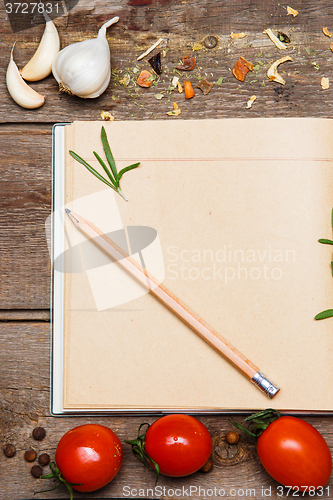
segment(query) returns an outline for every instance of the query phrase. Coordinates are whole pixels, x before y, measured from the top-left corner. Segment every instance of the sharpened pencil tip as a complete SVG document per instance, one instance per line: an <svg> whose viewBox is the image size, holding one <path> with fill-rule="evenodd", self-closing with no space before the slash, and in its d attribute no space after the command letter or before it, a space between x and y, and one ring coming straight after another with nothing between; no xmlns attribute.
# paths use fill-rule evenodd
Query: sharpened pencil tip
<svg viewBox="0 0 333 500"><path fill-rule="evenodd" d="M65 212L68 214L72 212L67 208L65 208Z"/></svg>

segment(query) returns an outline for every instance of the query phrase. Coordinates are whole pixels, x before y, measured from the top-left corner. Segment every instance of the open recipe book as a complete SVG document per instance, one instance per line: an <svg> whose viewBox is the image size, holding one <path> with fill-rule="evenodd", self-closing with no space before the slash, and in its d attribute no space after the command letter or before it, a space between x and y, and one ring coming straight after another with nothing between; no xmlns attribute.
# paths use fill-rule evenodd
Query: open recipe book
<svg viewBox="0 0 333 500"><path fill-rule="evenodd" d="M54 414L83 412L236 411L273 407L283 411L333 411L333 318L315 321L314 316L322 310L333 308L332 247L318 243L318 238L332 238L331 213L333 202L333 121L325 119L254 119L182 120L178 118L162 121L77 122L54 126L54 211L52 223L53 293L53 339L52 410ZM281 388L272 402L227 361L82 234L65 214L66 208L90 221L113 240L200 317L244 355ZM96 178L68 154L71 149L105 176L92 151L105 159L100 134L104 125L118 170L140 161L140 166L121 177L121 188L128 202Z"/></svg>

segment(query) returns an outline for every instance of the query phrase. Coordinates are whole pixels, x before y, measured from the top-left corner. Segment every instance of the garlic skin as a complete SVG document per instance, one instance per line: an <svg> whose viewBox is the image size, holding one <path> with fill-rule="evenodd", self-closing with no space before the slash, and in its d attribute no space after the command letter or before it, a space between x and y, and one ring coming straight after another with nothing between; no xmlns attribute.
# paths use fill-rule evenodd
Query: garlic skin
<svg viewBox="0 0 333 500"><path fill-rule="evenodd" d="M28 63L20 71L21 76L28 81L39 81L50 75L52 70L52 64L56 56L60 49L60 42L57 30L51 19L44 13L46 24L44 32L39 45L35 53Z"/></svg>
<svg viewBox="0 0 333 500"><path fill-rule="evenodd" d="M45 100L43 96L33 90L22 78L20 74L17 66L13 59L13 53L15 42L11 51L11 58L7 69L6 76L6 82L8 90L13 100L22 107L29 109L34 109L39 107L43 105Z"/></svg>
<svg viewBox="0 0 333 500"><path fill-rule="evenodd" d="M52 71L55 78L59 84L59 90L83 98L94 98L99 96L105 91L109 84L111 76L110 49L106 37L106 28L119 21L119 17L115 17L103 25L99 30L97 38L75 43L66 47L59 52L54 61L52 67Z"/></svg>

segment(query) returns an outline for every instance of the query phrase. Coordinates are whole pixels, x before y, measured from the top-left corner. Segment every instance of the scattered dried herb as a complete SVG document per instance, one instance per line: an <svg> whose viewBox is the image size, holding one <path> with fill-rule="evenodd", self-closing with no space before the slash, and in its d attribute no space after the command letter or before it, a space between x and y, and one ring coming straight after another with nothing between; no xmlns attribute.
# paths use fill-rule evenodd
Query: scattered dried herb
<svg viewBox="0 0 333 500"><path fill-rule="evenodd" d="M35 450L33 449L29 449L25 452L24 456L25 460L29 462L34 462L32 461L36 460L37 454Z"/></svg>
<svg viewBox="0 0 333 500"><path fill-rule="evenodd" d="M239 433L235 431L229 431L226 435L226 439L227 443L232 444L236 444L239 442L240 438Z"/></svg>
<svg viewBox="0 0 333 500"><path fill-rule="evenodd" d="M183 63L181 64L183 65L176 66L176 70L177 69L181 71L191 71L195 68L196 64L196 60L194 57L190 57L186 56L182 58Z"/></svg>
<svg viewBox="0 0 333 500"><path fill-rule="evenodd" d="M197 89L198 87L203 93L203 95L207 95L211 90L214 85L214 82L208 82L205 77L202 80L201 79L197 85Z"/></svg>
<svg viewBox="0 0 333 500"><path fill-rule="evenodd" d="M4 448L3 450L6 457L10 458L14 456L16 454L16 450L15 446L11 444L7 444Z"/></svg>
<svg viewBox="0 0 333 500"><path fill-rule="evenodd" d="M217 80L216 85L221 85L223 82L223 77L221 77Z"/></svg>
<svg viewBox="0 0 333 500"><path fill-rule="evenodd" d="M162 72L161 58L161 54L159 51L158 53L149 59L148 61L154 71L157 75L160 75Z"/></svg>
<svg viewBox="0 0 333 500"><path fill-rule="evenodd" d="M282 43L289 44L291 41L289 37L284 33L280 31L278 31L277 36L277 37Z"/></svg>
<svg viewBox="0 0 333 500"><path fill-rule="evenodd" d="M50 462L50 457L47 453L43 453L38 457L38 461L41 466L44 466L49 464Z"/></svg>
<svg viewBox="0 0 333 500"><path fill-rule="evenodd" d="M139 86L147 88L151 86L154 80L154 78L152 74L148 71L146 70L142 70L137 80L137 83Z"/></svg>
<svg viewBox="0 0 333 500"><path fill-rule="evenodd" d="M243 82L245 78L245 77L249 70L253 71L253 64L249 62L245 59L243 57L239 57L239 59L236 63L232 72L236 79Z"/></svg>
<svg viewBox="0 0 333 500"><path fill-rule="evenodd" d="M107 175L109 181L105 178L78 155L74 152L70 150L69 152L72 157L77 161L83 165L96 177L101 181L110 187L123 197L125 201L129 201L128 200L123 193L120 187L120 180L124 173L133 169L139 166L140 162L135 163L128 166L124 168L118 172L116 166L110 147L104 127L102 127L101 132L101 139L103 146L104 151L109 167L108 167L97 153L93 151L94 156L98 161Z"/></svg>
<svg viewBox="0 0 333 500"><path fill-rule="evenodd" d="M205 465L200 469L201 472L206 473L210 472L213 468L213 462L211 458L209 458Z"/></svg>
<svg viewBox="0 0 333 500"><path fill-rule="evenodd" d="M43 473L42 468L38 465L36 465L31 468L31 472L32 476L36 478L40 478L41 477Z"/></svg>
<svg viewBox="0 0 333 500"><path fill-rule="evenodd" d="M192 98L195 96L195 92L190 81L185 80L184 82L184 86L185 98L188 99Z"/></svg>
<svg viewBox="0 0 333 500"><path fill-rule="evenodd" d="M42 427L38 427L34 429L32 433L32 437L36 440L43 440L45 438L46 434L46 432L44 428Z"/></svg>

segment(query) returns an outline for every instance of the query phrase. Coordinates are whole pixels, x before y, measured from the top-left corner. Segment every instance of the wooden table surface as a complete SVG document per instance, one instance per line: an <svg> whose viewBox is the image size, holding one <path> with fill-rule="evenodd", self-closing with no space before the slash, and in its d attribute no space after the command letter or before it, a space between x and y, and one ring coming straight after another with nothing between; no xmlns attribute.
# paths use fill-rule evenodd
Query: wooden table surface
<svg viewBox="0 0 333 500"><path fill-rule="evenodd" d="M110 86L100 98L87 100L59 93L56 82L52 76L31 86L47 97L45 104L37 110L26 110L13 103L6 89L5 76L12 45L16 40L15 59L20 68L34 53L44 29L43 25L25 22L22 30L17 29L15 18L6 16L5 1L0 8L0 142L1 146L0 167L0 250L0 338L0 436L1 444L14 443L18 452L11 459L0 453L0 499L13 500L32 498L35 491L49 487L50 482L32 478L29 465L23 458L24 451L32 446L39 452L48 452L53 460L57 443L64 432L77 425L93 421L110 426L122 440L134 436L142 418L117 416L89 418L70 417L56 418L49 414L50 386L50 264L44 231L44 221L50 213L51 195L51 140L53 123L77 120L101 120L100 111L109 111L116 120L177 119L166 115L176 101L182 113L179 117L188 119L234 117L331 117L333 112L332 88L323 91L320 83L323 76L333 79L333 53L330 49L331 39L322 33L323 26L333 32L333 3L327 0L307 1L294 0L291 6L299 11L297 18L287 14L286 5L276 0L129 0L125 1L79 0L66 2L67 14L54 18L63 47L71 43L95 36L101 24L117 14L121 21L107 31L113 70ZM200 417L214 437L213 471L208 474L198 473L183 479L160 478L161 495L142 491L154 487L154 475L134 459L128 446L124 448L123 468L111 484L94 494L75 493L75 498L124 498L129 490L131 497L194 498L218 498L223 495L236 498L286 498L292 495L285 488L282 492L263 469L256 456L254 444L243 437L239 445L226 445L225 433L233 427L226 415ZM137 63L136 58L161 36L164 40L164 47L169 49L163 59L164 70L157 84L148 90L134 85L136 68L150 69L146 58ZM263 32L267 27L287 33L291 39L290 54L293 60L280 67L280 72L286 81L285 85L269 82L266 73L270 63L283 56ZM189 78L195 88L195 97L188 101L178 92L167 93L176 63L185 55L197 57L197 68L180 79ZM321 432L333 451L333 416L305 417ZM254 70L247 75L244 83L238 82L230 72L240 55L254 64ZM199 78L207 75L207 80L217 82L206 97L196 87ZM43 426L48 434L42 442L34 441L30 435L36 426ZM38 495L33 498L69 498L67 492L61 488L53 492ZM207 35L215 36L218 42L216 48L208 49L203 43ZM322 498L332 498L333 482L331 478L328 490L324 490ZM230 33L246 32L246 38L236 40L230 39ZM133 79L126 88L119 82L127 73ZM251 109L246 109L246 103L253 94L258 97ZM159 101L154 95L165 92L165 97ZM193 490L175 490L184 486Z"/></svg>

